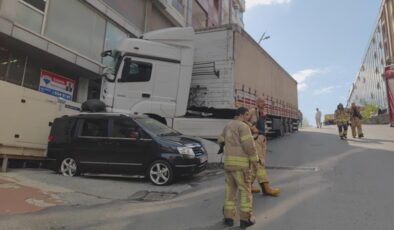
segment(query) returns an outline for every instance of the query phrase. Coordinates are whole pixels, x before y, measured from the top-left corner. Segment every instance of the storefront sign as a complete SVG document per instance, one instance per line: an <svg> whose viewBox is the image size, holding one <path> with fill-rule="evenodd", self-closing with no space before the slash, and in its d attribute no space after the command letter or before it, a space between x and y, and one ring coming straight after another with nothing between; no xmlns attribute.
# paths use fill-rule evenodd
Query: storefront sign
<svg viewBox="0 0 394 230"><path fill-rule="evenodd" d="M71 79L65 77L45 70L41 70L39 91L47 94L62 98L68 100L72 100L73 98L74 91L75 87L75 81Z"/></svg>

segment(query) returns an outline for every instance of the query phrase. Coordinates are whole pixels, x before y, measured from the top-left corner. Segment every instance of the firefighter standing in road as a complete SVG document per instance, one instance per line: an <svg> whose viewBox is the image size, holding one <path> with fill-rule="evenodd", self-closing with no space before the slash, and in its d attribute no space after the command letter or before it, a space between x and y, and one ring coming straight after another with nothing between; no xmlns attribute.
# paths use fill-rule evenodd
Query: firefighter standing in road
<svg viewBox="0 0 394 230"><path fill-rule="evenodd" d="M337 107L337 109L334 114L337 126L338 126L339 136L342 140L345 139L347 139L347 135L348 125L350 117L348 112L344 109L343 105L340 103Z"/></svg>
<svg viewBox="0 0 394 230"><path fill-rule="evenodd" d="M358 108L355 103L352 103L351 105L350 118L352 134L353 138L356 138L357 135L357 133L359 138L363 138L364 136L363 134L361 121L362 117L360 112ZM356 134L356 130L357 128L357 132Z"/></svg>
<svg viewBox="0 0 394 230"><path fill-rule="evenodd" d="M250 122L259 130L261 134L265 135L265 111L264 113L265 107L265 102L263 98L259 97L258 97L256 101L256 108L251 109L250 111L251 117Z"/></svg>
<svg viewBox="0 0 394 230"><path fill-rule="evenodd" d="M253 187L253 184L256 178L262 190L262 193L265 195L277 197L280 193L280 189L278 188L273 188L270 186L267 174L265 167L265 160L267 147L266 146L266 139L264 135L260 134L259 135L259 130L254 126L253 126L249 123L250 125L252 134L255 141L256 148L259 161L256 168L252 168L252 192L259 192L261 191L257 188Z"/></svg>
<svg viewBox="0 0 394 230"><path fill-rule="evenodd" d="M248 121L250 124L250 126L255 126L258 132L255 134L257 138L256 141L256 145L258 152L259 157L264 166L258 168L261 168L265 171L264 165L265 163L266 148L265 127L265 112L264 114L265 107L265 103L264 98L258 97L256 101L256 107L250 110L251 117ZM266 175L264 176L258 176L263 174L259 170L257 173L257 178L262 188L262 191L264 195L274 196L278 196L281 190L277 188L272 188L269 186L269 182ZM253 192L259 192L259 188L253 188Z"/></svg>
<svg viewBox="0 0 394 230"><path fill-rule="evenodd" d="M223 141L225 145L224 152L225 186L225 198L223 210L224 218L224 222L226 225L233 226L236 215L237 190L239 192L240 200L239 199L240 213L240 224L241 228L245 228L254 224L255 222L252 212L251 174L251 166L256 167L258 161L255 144L249 126L244 122L251 118L248 109L242 107L237 110L236 114L237 118L227 124L219 138L219 143Z"/></svg>

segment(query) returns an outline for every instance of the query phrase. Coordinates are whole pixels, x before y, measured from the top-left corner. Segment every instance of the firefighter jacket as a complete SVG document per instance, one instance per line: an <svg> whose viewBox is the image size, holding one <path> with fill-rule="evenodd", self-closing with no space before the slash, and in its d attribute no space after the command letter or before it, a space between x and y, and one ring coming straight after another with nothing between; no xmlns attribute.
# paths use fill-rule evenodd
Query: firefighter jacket
<svg viewBox="0 0 394 230"><path fill-rule="evenodd" d="M228 171L232 171L250 169L252 164L257 164L258 160L255 144L249 126L245 123L239 120L233 120L227 124L218 140L218 142L224 141L225 145L224 152L224 169Z"/></svg>
<svg viewBox="0 0 394 230"><path fill-rule="evenodd" d="M334 114L337 125L343 125L348 123L350 119L350 115L349 112L344 109L343 110L339 110L337 109Z"/></svg>

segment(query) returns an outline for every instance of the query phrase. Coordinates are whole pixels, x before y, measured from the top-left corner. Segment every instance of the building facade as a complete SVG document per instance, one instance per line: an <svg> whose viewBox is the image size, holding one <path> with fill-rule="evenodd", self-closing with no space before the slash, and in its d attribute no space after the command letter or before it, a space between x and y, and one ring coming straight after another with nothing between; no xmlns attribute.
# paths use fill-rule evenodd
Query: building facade
<svg viewBox="0 0 394 230"><path fill-rule="evenodd" d="M359 105L363 105L367 103L370 103L375 105L382 109L386 109L388 103L385 82L383 76L385 66L389 65L393 63L394 46L394 0L382 0L377 22L366 51L361 65L354 82L351 87L347 103L348 107L353 102Z"/></svg>
<svg viewBox="0 0 394 230"><path fill-rule="evenodd" d="M100 74L107 61L101 57L101 52L115 47L120 40L129 37L138 37L148 31L169 27L190 25L188 17L188 7L189 1L181 0L135 0L131 1L113 0L0 0L0 80L43 92L55 96L62 96L66 99L81 103L87 99L99 97L101 80ZM59 84L61 83L70 91L54 94L52 89L42 90L41 86L44 75L57 79Z"/></svg>
<svg viewBox="0 0 394 230"><path fill-rule="evenodd" d="M245 0L193 0L192 7L192 26L196 29L202 29L211 27L215 27L223 25L232 24L237 24L243 28L244 27L243 18L243 14L245 10Z"/></svg>
<svg viewBox="0 0 394 230"><path fill-rule="evenodd" d="M193 26L197 29L232 23L243 25L242 18L242 13L245 9L245 0L136 0L130 1L116 0L0 0L0 80L56 96L61 93L54 94L53 90L41 88L44 75L63 82L62 84L72 90L61 94L65 99L80 103L88 99L99 97L100 92L102 68L107 64L107 60L101 57L102 51L114 48L120 40L129 37L138 37L146 32L163 28Z"/></svg>

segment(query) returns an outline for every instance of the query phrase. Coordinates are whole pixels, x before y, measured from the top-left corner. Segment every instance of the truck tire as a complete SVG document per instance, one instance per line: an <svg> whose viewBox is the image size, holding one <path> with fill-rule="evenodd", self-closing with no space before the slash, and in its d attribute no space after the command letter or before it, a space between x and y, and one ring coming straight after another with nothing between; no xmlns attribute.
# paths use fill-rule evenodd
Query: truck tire
<svg viewBox="0 0 394 230"><path fill-rule="evenodd" d="M97 99L91 99L82 103L81 108L81 112L106 112L106 107L105 103Z"/></svg>

